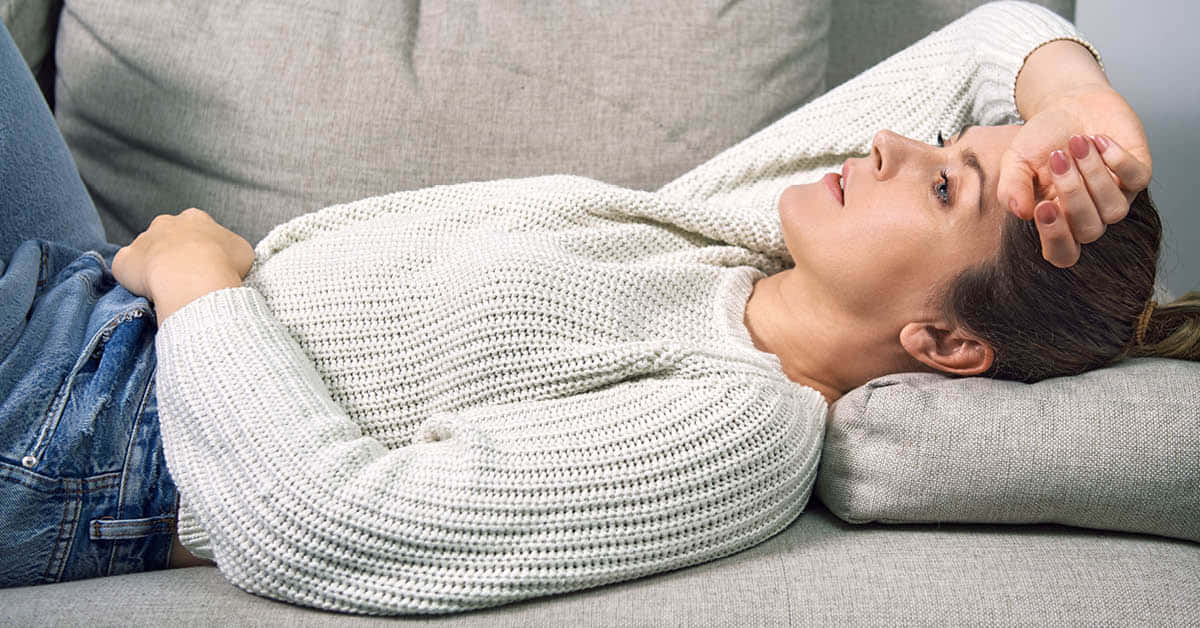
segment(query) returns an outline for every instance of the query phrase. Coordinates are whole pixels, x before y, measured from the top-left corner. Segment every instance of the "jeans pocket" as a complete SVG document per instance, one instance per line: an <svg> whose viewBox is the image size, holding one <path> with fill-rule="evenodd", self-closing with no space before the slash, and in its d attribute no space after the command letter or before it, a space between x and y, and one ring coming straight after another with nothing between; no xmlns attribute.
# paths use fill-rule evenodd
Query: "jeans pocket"
<svg viewBox="0 0 1200 628"><path fill-rule="evenodd" d="M54 397L35 443L21 461L29 468L56 477L83 477L122 468L129 438L127 416L142 397L136 389L143 382L134 376L150 367L138 361L147 322L141 310L133 310L112 319L94 334Z"/></svg>
<svg viewBox="0 0 1200 628"><path fill-rule="evenodd" d="M82 488L79 480L65 482L36 473L19 466L0 461L0 551L5 557L0 563L0 588L58 582L70 551L82 503Z"/></svg>

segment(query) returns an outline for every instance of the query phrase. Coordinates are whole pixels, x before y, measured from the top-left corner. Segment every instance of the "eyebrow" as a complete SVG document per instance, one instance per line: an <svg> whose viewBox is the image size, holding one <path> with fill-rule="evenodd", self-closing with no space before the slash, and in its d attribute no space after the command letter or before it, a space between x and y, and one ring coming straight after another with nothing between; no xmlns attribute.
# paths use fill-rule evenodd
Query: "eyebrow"
<svg viewBox="0 0 1200 628"><path fill-rule="evenodd" d="M977 155L973 150L967 148L962 151L960 156L964 163L976 172L979 178L979 191L978 206L979 216L983 217L984 199L984 191L986 188L986 176L982 168Z"/></svg>
<svg viewBox="0 0 1200 628"><path fill-rule="evenodd" d="M984 191L986 188L986 175L979 161L978 156L971 148L964 148L960 154L960 159L977 174L979 181L979 190L978 209L979 215L982 219L984 207ZM954 141L955 145L959 142L971 128L978 125L969 125L958 132Z"/></svg>

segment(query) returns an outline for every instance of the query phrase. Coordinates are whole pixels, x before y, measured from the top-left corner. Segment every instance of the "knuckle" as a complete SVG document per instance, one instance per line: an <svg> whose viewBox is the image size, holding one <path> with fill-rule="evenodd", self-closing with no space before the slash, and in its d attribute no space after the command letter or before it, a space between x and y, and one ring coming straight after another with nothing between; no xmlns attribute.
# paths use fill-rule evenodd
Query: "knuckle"
<svg viewBox="0 0 1200 628"><path fill-rule="evenodd" d="M1064 178L1060 181L1055 183L1060 195L1067 197L1076 196L1084 186L1078 177L1069 176Z"/></svg>
<svg viewBox="0 0 1200 628"><path fill-rule="evenodd" d="M1150 173L1142 169L1137 169L1132 175L1128 184L1131 189L1140 191L1148 186L1150 182Z"/></svg>
<svg viewBox="0 0 1200 628"><path fill-rule="evenodd" d="M1093 183L1105 181L1111 179L1108 175L1108 169L1106 165L1098 159L1090 156L1084 160L1079 162L1079 169L1084 178Z"/></svg>
<svg viewBox="0 0 1200 628"><path fill-rule="evenodd" d="M1100 204L1101 210L1100 209L1101 221L1105 224L1111 224L1121 221L1128 213L1129 209L1129 205L1121 194L1108 197Z"/></svg>
<svg viewBox="0 0 1200 628"><path fill-rule="evenodd" d="M1106 228L1103 223L1087 224L1080 228L1077 233L1077 241L1083 244L1094 242L1104 235Z"/></svg>

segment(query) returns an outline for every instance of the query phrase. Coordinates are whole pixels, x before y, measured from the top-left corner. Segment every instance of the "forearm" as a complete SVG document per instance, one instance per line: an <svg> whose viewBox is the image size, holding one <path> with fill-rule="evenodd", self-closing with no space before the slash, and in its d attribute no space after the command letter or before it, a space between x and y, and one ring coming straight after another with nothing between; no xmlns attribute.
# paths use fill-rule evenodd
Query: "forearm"
<svg viewBox="0 0 1200 628"><path fill-rule="evenodd" d="M1108 80L1095 56L1088 48L1076 41L1064 39L1052 41L1041 46L1029 55L1017 77L1015 89L1015 97L1017 108L1023 119L1028 120L1045 108L1046 104L1061 95L1074 90L1099 88L1112 89Z"/></svg>
<svg viewBox="0 0 1200 628"><path fill-rule="evenodd" d="M948 135L969 124L992 125L1017 123L1019 114L1013 101L1016 77L1035 51L1045 49L1053 42L1080 36L1069 21L1039 5L1000 2L985 4L788 115L661 188L664 195L759 207L774 217L778 191L797 180L797 174L838 168L847 155L869 153L874 133L884 128L911 138L932 142L939 131ZM1048 55L1044 50L1033 62L1036 69Z"/></svg>

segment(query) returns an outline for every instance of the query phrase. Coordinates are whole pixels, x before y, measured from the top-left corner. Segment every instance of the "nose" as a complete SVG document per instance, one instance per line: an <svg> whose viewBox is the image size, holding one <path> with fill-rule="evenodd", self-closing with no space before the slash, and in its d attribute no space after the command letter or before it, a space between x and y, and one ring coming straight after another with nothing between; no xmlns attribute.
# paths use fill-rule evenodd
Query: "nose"
<svg viewBox="0 0 1200 628"><path fill-rule="evenodd" d="M874 171L875 177L879 180L886 180L891 178L913 159L918 158L933 147L902 136L889 130L881 130L873 137L871 156L875 166Z"/></svg>

